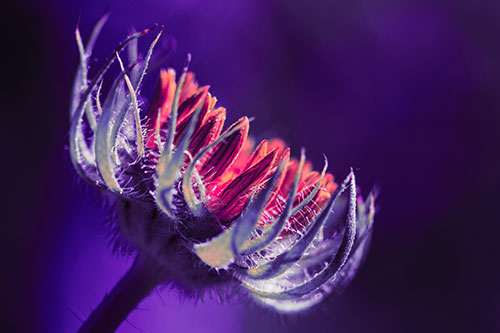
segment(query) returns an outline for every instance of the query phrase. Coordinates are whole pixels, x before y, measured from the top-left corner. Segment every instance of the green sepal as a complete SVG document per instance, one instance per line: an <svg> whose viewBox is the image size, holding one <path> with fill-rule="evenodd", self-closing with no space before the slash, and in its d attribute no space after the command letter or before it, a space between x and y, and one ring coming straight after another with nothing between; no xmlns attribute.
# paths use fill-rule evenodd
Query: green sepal
<svg viewBox="0 0 500 333"><path fill-rule="evenodd" d="M81 123L85 105L95 87L100 82L107 71L116 58L116 53L119 53L129 43L133 40L142 36L151 31L155 28L147 29L131 36L117 46L115 50L98 72L95 78L90 83L86 90L83 93L76 107L71 112L71 124L69 136L70 152L71 160L78 174L84 178L88 179L88 176L84 170L82 164L86 164L85 160L82 161L82 156L88 148L83 138L82 125Z"/></svg>
<svg viewBox="0 0 500 333"><path fill-rule="evenodd" d="M268 279L283 273L294 264L298 262L326 222L333 209L334 204L338 198L346 188L349 181L354 182L354 174L351 172L341 185L335 191L330 198L327 204L315 218L311 222L308 226L305 232L293 245L289 250L279 255L271 261L263 265L243 271L242 274L253 279Z"/></svg>

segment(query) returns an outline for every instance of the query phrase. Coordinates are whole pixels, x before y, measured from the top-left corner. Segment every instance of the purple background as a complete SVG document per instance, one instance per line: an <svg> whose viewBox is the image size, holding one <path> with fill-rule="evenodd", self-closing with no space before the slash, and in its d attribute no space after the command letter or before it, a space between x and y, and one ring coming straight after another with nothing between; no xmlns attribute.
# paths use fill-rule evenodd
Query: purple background
<svg viewBox="0 0 500 333"><path fill-rule="evenodd" d="M228 108L230 122L243 115L256 116L250 131L258 137L282 136L290 145L295 156L302 145L307 148L309 157L319 169L323 152L329 158L331 171L341 179L352 165L365 195L375 183L381 189L372 250L358 276L342 296L307 314L287 319L241 302L219 305L210 300L195 306L191 300L180 300L177 291L164 290L147 298L119 332L368 332L500 332L499 254L497 236L500 229L498 216L500 155L500 4L499 0L471 1L462 0L394 1L387 0L319 1L165 1L79 1L47 0L5 5L2 34L2 140L5 217L2 222L3 292L2 329L7 332L72 332L80 326L77 316L86 317L131 263L130 259L111 255L103 222L107 217L94 190L81 185L72 169L66 147L69 124L67 113L70 84L78 60L73 34L78 13L84 37L109 3L112 15L96 47L95 55L101 62L134 25L138 30L160 22L177 46L165 65L180 69L189 51L194 56L191 66L201 84L210 84L219 104ZM142 92L150 97L157 74L152 73Z"/></svg>

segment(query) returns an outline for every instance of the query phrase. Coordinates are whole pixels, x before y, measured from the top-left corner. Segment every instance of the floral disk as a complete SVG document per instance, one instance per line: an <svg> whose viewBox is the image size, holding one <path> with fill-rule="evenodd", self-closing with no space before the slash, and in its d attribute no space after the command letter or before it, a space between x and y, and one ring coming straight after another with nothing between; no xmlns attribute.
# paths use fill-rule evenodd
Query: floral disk
<svg viewBox="0 0 500 333"><path fill-rule="evenodd" d="M210 95L208 86L199 87L192 74L185 67L177 81L175 70L161 70L159 83L148 107L141 117L140 88L161 30L144 57L137 56L137 39L155 28L149 29L132 35L119 45L92 80L87 79L87 61L106 17L95 26L85 46L77 28L76 35L80 56L80 65L75 76L71 108L70 151L72 162L79 175L92 184L112 194L116 209L117 241L120 246L154 258L168 272L169 280L190 289L239 282L258 302L282 312L294 312L306 309L318 303L330 294L337 294L350 282L360 265L370 239L374 213L374 193L370 194L365 202L357 193L353 171L338 185L332 175L326 172L327 162L321 172L313 171L302 150L299 159L291 158L289 148L279 139L263 140L256 147L252 138L248 137L249 118L243 117L223 132L226 110L216 106L216 98ZM116 59L122 71L114 80L102 104L101 89L104 75ZM129 52L127 68L118 55L127 47ZM347 190L350 194L345 198L340 195Z"/></svg>

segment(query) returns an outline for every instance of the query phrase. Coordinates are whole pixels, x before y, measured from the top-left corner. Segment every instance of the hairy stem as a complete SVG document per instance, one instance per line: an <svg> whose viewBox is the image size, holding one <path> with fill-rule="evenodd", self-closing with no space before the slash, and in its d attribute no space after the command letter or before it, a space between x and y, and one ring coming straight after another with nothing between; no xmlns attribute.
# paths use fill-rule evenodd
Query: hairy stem
<svg viewBox="0 0 500 333"><path fill-rule="evenodd" d="M94 309L88 318L83 324L78 331L79 333L108 332L115 332L120 325L145 297L149 295L155 287L166 280L166 273L158 264L154 259L147 255L138 254L132 266L117 284L110 293L106 294L104 298L96 309Z"/></svg>

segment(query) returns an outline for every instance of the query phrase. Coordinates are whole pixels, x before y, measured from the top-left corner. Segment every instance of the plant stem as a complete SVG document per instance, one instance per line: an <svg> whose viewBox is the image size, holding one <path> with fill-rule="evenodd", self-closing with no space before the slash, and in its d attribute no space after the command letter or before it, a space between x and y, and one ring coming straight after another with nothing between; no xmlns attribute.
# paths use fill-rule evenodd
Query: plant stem
<svg viewBox="0 0 500 333"><path fill-rule="evenodd" d="M135 309L140 302L151 293L154 288L166 280L166 274L154 259L146 255L138 254L132 266L113 289L110 293L106 294L104 298L96 309L94 309L88 318L83 324L78 331L79 333L110 332L115 332L120 325L127 317L131 311Z"/></svg>

